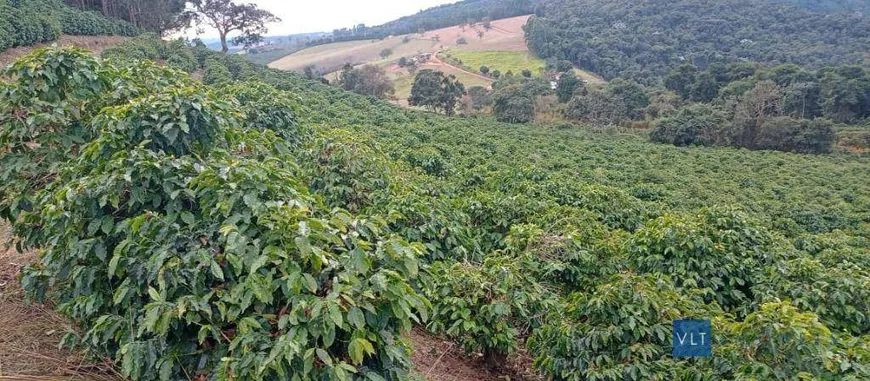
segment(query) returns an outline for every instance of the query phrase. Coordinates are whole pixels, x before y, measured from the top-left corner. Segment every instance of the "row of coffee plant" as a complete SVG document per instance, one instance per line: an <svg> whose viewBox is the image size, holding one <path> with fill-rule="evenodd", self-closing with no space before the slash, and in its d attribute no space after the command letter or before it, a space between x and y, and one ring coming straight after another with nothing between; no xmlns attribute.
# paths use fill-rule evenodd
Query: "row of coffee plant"
<svg viewBox="0 0 870 381"><path fill-rule="evenodd" d="M403 379L414 377L411 350L403 333L418 324L471 352L480 352L490 367L501 368L524 346L534 357L533 371L558 380L737 379L865 379L870 376L870 195L860 174L870 169L869 158L844 154L818 156L721 148L678 147L650 143L642 136L597 134L580 130L501 124L490 118L447 117L409 110L246 62L240 57L142 39L97 61L76 50L42 50L9 69L0 104L1 141L2 217L11 220L22 247L42 250L39 262L28 268L22 280L32 298L49 298L83 330L65 340L115 360L119 370L133 379ZM685 317L713 320L713 358L688 360L671 356L671 321ZM168 68L124 58L127 52L151 51L189 50L205 84L195 82L182 72L189 61L167 62Z"/></svg>

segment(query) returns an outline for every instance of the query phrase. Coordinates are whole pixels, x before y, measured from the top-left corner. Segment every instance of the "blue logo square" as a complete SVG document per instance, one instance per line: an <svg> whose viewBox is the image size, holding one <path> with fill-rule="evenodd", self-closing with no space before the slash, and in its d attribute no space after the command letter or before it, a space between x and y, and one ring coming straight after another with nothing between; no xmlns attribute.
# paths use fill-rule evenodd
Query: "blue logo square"
<svg viewBox="0 0 870 381"><path fill-rule="evenodd" d="M712 353L711 348L712 333L710 320L675 320L673 323L673 357L711 357Z"/></svg>

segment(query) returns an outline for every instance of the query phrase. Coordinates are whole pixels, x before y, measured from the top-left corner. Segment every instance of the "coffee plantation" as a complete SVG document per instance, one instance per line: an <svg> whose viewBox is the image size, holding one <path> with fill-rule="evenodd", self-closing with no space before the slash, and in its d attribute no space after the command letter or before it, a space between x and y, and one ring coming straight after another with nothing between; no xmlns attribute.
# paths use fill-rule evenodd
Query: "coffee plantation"
<svg viewBox="0 0 870 381"><path fill-rule="evenodd" d="M651 143L642 134L504 124L489 117L449 117L409 110L202 48L145 36L105 52L100 60L76 49L41 49L6 69L0 95L0 212L12 225L21 249L38 249L39 260L26 269L21 281L33 300L53 300L57 309L81 329L63 342L113 360L118 370L130 379L393 380L420 378L409 358L412 349L406 333L417 325L454 342L466 351L483 353L489 365L497 369L524 347L536 373L553 380L663 380L780 379L859 380L870 378L870 190L867 186L870 157L844 152L814 155L724 147L681 147ZM673 319L712 319L713 357L700 359L675 358L670 354ZM202 70L202 84L186 73Z"/></svg>
<svg viewBox="0 0 870 381"><path fill-rule="evenodd" d="M103 17L97 13L83 11L66 6L61 0L1 0L0 5L0 51L11 47L24 46L56 40L61 34L78 35L110 35L133 36L140 34L138 29L133 25L123 21Z"/></svg>

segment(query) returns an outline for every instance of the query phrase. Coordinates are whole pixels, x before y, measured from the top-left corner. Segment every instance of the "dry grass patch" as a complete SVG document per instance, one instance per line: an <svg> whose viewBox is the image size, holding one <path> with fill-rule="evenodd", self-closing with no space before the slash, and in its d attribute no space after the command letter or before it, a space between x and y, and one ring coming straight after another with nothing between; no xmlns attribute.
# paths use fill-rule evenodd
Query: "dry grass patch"
<svg viewBox="0 0 870 381"><path fill-rule="evenodd" d="M19 283L19 275L22 268L35 260L36 256L34 252L20 253L13 248L5 246L13 240L6 222L0 222L0 261L0 321L0 379L31 380L116 380L123 379L105 362L96 364L88 359L81 353L58 348L58 344L62 336L74 329L67 320L52 310L51 305L29 304L25 301L25 294Z"/></svg>

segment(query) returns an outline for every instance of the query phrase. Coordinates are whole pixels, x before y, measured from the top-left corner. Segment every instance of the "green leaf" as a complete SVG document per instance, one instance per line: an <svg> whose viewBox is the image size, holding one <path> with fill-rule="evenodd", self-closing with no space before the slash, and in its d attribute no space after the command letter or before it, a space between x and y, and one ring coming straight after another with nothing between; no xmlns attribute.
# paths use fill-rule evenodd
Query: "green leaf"
<svg viewBox="0 0 870 381"><path fill-rule="evenodd" d="M181 217L182 221L188 225L194 225L195 223L195 218L193 214L189 212L185 211L181 213Z"/></svg>
<svg viewBox="0 0 870 381"><path fill-rule="evenodd" d="M341 328L343 325L343 318L342 313L338 304L333 303L329 303L328 308L329 314L331 319L338 328Z"/></svg>
<svg viewBox="0 0 870 381"><path fill-rule="evenodd" d="M316 293L318 287L317 283L313 277L310 274L307 273L303 274L303 281L306 288L312 293Z"/></svg>
<svg viewBox="0 0 870 381"><path fill-rule="evenodd" d="M328 366L332 367L333 366L333 362L331 358L328 353L324 350L320 348L316 348L316 354L317 356L322 362Z"/></svg>
<svg viewBox="0 0 870 381"><path fill-rule="evenodd" d="M348 322L352 324L356 329L362 330L365 326L365 317L363 312L360 308L356 307L352 307L348 312L347 317Z"/></svg>
<svg viewBox="0 0 870 381"><path fill-rule="evenodd" d="M155 301L162 301L162 299L158 291L152 287L149 287L147 291L151 299Z"/></svg>

